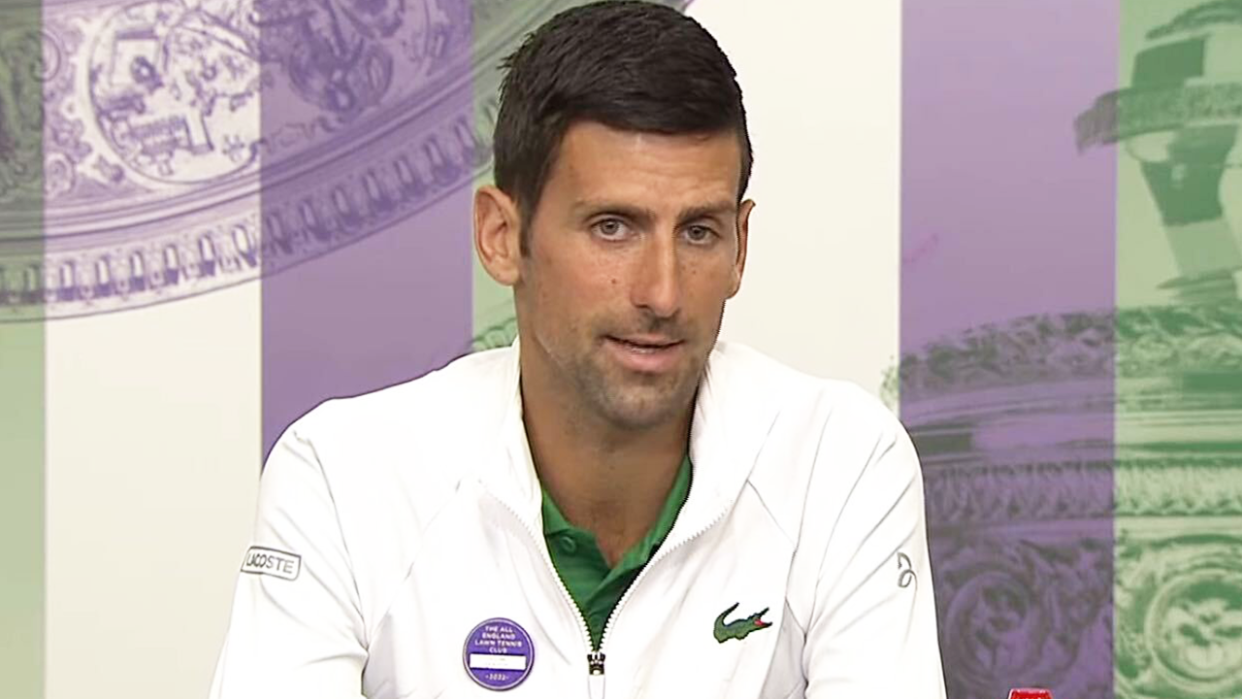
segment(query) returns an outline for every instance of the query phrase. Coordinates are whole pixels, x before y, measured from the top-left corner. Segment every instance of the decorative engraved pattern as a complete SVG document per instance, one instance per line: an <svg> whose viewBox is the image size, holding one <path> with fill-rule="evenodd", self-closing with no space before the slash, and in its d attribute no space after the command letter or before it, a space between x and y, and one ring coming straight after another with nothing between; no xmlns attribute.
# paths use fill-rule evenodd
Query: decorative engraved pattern
<svg viewBox="0 0 1242 699"><path fill-rule="evenodd" d="M1242 516L1242 459L1221 458L1196 460L1180 457L1176 460L1119 460L1115 462L1048 462L930 470L925 487L929 518L934 525L957 526L1002 525L1017 522L1057 521L1065 518L1088 519L1119 517L1155 517Z"/></svg>
<svg viewBox="0 0 1242 699"><path fill-rule="evenodd" d="M985 387L1016 386L1107 376L1115 369L1119 378L1129 378L1242 372L1242 302L1206 305L1129 308L1113 312L1078 313L1024 317L1003 325L986 325L966 331L958 336L931 343L917 354L903 356L900 368L901 396L906 400Z"/></svg>
<svg viewBox="0 0 1242 699"><path fill-rule="evenodd" d="M1002 466L988 464L975 468L948 468L929 471L925 487L929 521L932 526L998 526L1019 522L1057 521L1065 518L1086 519L1107 519L1112 516L1112 493L1111 462L1083 462L1075 463L1049 462Z"/></svg>
<svg viewBox="0 0 1242 699"><path fill-rule="evenodd" d="M1116 600L1117 627L1116 672L1118 696L1211 699L1228 699L1242 694L1242 541L1233 529L1234 535L1208 534L1141 540L1135 536L1125 536L1118 542Z"/></svg>
<svg viewBox="0 0 1242 699"><path fill-rule="evenodd" d="M1005 695L1012 684L1038 678L1040 685L1053 688L1053 695L1101 699L1109 694L1106 680L1078 668L1094 664L1111 653L1110 578L1112 563L1108 536L1081 538L1050 533L1025 535L998 533L937 537L933 542L942 652L952 671L947 673L948 695L957 699L987 699Z"/></svg>
<svg viewBox="0 0 1242 699"><path fill-rule="evenodd" d="M257 33L247 20L244 6L189 6L178 0L153 0L132 5L114 13L97 33L89 62L90 105L93 117L113 155L134 172L146 178L177 183L209 181L232 175L254 164L257 157L257 138L259 75Z"/></svg>
<svg viewBox="0 0 1242 699"><path fill-rule="evenodd" d="M24 206L37 206L39 182L43 116L41 96L43 82L50 72L54 72L62 58L55 44L45 44L44 38L30 21L30 13L8 14L0 12L0 207L19 203Z"/></svg>
<svg viewBox="0 0 1242 699"><path fill-rule="evenodd" d="M1116 510L1117 516L1150 517L1192 517L1215 516L1242 517L1242 458L1236 456L1199 459L1180 457L1138 462L1119 462L1115 476L1117 497Z"/></svg>

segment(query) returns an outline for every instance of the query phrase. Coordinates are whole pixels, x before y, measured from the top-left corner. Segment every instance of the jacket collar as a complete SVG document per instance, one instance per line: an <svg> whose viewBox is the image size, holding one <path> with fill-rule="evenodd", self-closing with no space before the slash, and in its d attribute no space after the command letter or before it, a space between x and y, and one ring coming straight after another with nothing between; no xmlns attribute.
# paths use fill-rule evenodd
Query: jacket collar
<svg viewBox="0 0 1242 699"><path fill-rule="evenodd" d="M669 538L688 537L705 528L729 510L749 476L761 447L777 414L773 404L759 386L747 386L747 376L739 375L738 361L731 357L727 343L718 342L710 355L697 395L690 439L690 454L694 472L690 495ZM542 493L522 420L519 359L520 343L516 339L510 347L503 350L505 366L500 375L497 398L508 403L500 422L495 451L485 462L479 475L482 486L511 508L536 532L540 519Z"/></svg>

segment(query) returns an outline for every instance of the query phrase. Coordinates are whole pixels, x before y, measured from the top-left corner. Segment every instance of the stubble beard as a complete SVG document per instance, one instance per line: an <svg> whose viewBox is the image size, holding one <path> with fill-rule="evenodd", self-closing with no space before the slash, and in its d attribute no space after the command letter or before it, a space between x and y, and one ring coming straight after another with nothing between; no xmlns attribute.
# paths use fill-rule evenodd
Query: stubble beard
<svg viewBox="0 0 1242 699"><path fill-rule="evenodd" d="M612 366L600 347L567 367L570 381L574 386L584 408L612 427L623 431L640 432L663 425L682 416L694 399L707 358L695 356L689 360L688 365L667 376L649 376L628 372L619 367Z"/></svg>

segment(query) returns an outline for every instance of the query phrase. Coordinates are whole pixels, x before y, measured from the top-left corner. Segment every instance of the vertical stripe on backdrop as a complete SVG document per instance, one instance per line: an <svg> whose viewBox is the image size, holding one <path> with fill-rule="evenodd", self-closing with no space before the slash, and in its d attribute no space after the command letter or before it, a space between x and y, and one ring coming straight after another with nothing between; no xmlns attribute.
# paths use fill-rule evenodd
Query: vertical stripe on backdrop
<svg viewBox="0 0 1242 699"><path fill-rule="evenodd" d="M44 692L45 534L45 373L42 299L36 296L43 258L43 125L40 108L42 65L40 45L41 5L36 2L0 6L0 557L3 573L0 577L0 697L42 697Z"/></svg>
<svg viewBox="0 0 1242 699"><path fill-rule="evenodd" d="M948 695L957 699L1004 697L1012 687L1048 686L1055 696L1112 696L1113 476L1113 311L1116 166L1109 153L1078 154L1073 135L1074 119L1087 103L1117 83L1117 6L1113 2L929 2L909 0L904 5L900 411L924 459L930 536Z"/></svg>
<svg viewBox="0 0 1242 699"><path fill-rule="evenodd" d="M501 63L517 46L525 32L532 30L539 16L532 11L533 18L515 17L515 12L502 12L496 3L476 1L472 3L474 39L473 48L476 70L474 85L474 107L475 127L483 142L484 160L476 175L473 187L493 183L492 138L499 105L499 88L503 75ZM511 291L490 278L478 260L471 240L472 296L472 349L476 351L508 345L516 335L516 324ZM532 8L540 3L531 2Z"/></svg>
<svg viewBox="0 0 1242 699"><path fill-rule="evenodd" d="M1118 92L1101 96L1078 134L1092 144L1120 139L1120 145L1099 150L1116 158L1118 177L1116 212L1118 224L1116 366L1117 415L1115 637L1117 696L1124 697L1242 697L1242 455L1242 313L1237 276L1242 263L1242 137L1242 1L1170 0L1122 3Z"/></svg>
<svg viewBox="0 0 1242 699"><path fill-rule="evenodd" d="M0 548L5 573L0 581L0 672L0 697L41 697L43 692L44 582L44 389L43 327L41 322L7 323L0 325L0 443Z"/></svg>
<svg viewBox="0 0 1242 699"><path fill-rule="evenodd" d="M421 4L382 3L344 22L325 5L323 20L339 23L339 35L320 34L310 22L294 22L280 16L261 21L264 45L271 51L274 81L263 88L262 135L271 148L263 155L260 217L263 227L262 349L263 453L292 420L327 398L366 392L420 376L469 351L471 332L470 204L472 183L483 152L474 124L472 7L467 1L441 3L434 13Z"/></svg>

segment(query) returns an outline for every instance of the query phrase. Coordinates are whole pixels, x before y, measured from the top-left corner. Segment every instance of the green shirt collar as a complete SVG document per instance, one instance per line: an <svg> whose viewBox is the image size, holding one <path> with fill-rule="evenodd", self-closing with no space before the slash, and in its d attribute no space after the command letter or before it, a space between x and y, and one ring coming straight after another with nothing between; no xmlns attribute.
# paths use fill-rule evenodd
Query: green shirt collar
<svg viewBox="0 0 1242 699"><path fill-rule="evenodd" d="M682 462L669 493L655 523L646 536L625 553L614 568L609 569L594 535L569 523L544 488L542 492L543 532L553 564L587 622L594 644L598 646L608 617L622 595L668 536L689 494L693 469L688 454Z"/></svg>

